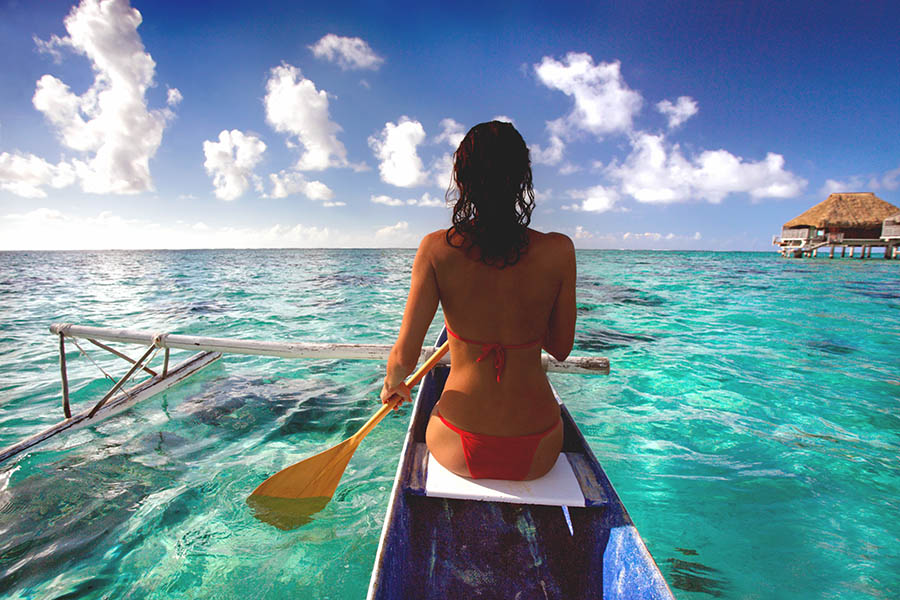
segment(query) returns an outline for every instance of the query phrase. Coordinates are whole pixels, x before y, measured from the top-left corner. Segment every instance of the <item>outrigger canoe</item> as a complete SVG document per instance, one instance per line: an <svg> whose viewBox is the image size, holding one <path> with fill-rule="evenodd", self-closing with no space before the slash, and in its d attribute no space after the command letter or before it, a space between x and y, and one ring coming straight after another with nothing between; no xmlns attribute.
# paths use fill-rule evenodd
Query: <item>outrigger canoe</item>
<svg viewBox="0 0 900 600"><path fill-rule="evenodd" d="M505 482L460 478L445 471L428 454L424 439L427 420L442 392L450 367L438 365L426 377L419 388L392 490L367 595L369 600L449 598L560 599L669 599L674 598L612 485L565 406L560 404L564 428L564 447L556 466L546 477L532 482ZM568 484L574 488L576 497L557 501L552 497Z"/></svg>

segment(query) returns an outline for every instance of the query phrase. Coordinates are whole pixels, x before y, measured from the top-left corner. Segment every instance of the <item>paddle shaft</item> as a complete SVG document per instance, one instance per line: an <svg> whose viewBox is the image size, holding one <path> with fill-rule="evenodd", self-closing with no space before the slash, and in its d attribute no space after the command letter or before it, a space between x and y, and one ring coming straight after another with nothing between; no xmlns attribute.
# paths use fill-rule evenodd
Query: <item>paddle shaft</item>
<svg viewBox="0 0 900 600"><path fill-rule="evenodd" d="M421 367L410 376L405 383L409 388L413 388L438 362L449 349L449 340L442 345L423 363ZM362 439L392 410L397 407L398 402L388 402L381 407L352 437L357 443Z"/></svg>

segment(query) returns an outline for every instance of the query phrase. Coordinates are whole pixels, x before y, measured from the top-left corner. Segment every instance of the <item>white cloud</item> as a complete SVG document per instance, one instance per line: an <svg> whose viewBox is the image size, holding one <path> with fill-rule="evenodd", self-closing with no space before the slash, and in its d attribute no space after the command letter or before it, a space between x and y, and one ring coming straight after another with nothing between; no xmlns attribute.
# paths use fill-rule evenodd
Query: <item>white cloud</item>
<svg viewBox="0 0 900 600"><path fill-rule="evenodd" d="M613 209L619 199L619 193L614 189L599 185L583 190L570 190L566 193L573 199L580 199L581 203L563 206L562 208L568 210L602 213Z"/></svg>
<svg viewBox="0 0 900 600"><path fill-rule="evenodd" d="M566 162L559 169L559 173L562 175L567 175L575 173L581 170L581 167L571 163Z"/></svg>
<svg viewBox="0 0 900 600"><path fill-rule="evenodd" d="M433 162L430 170L433 182L438 187L443 190L447 190L452 182L453 169L454 167L453 154L449 153L446 153L436 158Z"/></svg>
<svg viewBox="0 0 900 600"><path fill-rule="evenodd" d="M575 229L573 236L575 240L588 240L594 238L593 234L586 230L581 225L577 225Z"/></svg>
<svg viewBox="0 0 900 600"><path fill-rule="evenodd" d="M406 202L402 200L398 199L385 195L379 195L377 196L373 195L369 200L373 203L396 207L399 206L405 206Z"/></svg>
<svg viewBox="0 0 900 600"><path fill-rule="evenodd" d="M446 118L441 120L440 125L442 132L434 139L435 143L445 142L455 151L465 136L466 132L465 127L451 118Z"/></svg>
<svg viewBox="0 0 900 600"><path fill-rule="evenodd" d="M549 188L543 189L534 188L533 190L536 204L540 204L550 200L553 198L554 194L553 190Z"/></svg>
<svg viewBox="0 0 900 600"><path fill-rule="evenodd" d="M872 181L867 182L863 177L855 176L850 178L842 180L827 179L819 193L826 196L832 193L851 192L858 192L870 187L866 184Z"/></svg>
<svg viewBox="0 0 900 600"><path fill-rule="evenodd" d="M669 129L676 128L698 112L698 105L695 100L687 96L680 96L674 104L668 100L664 100L656 104L657 110L668 118L668 125Z"/></svg>
<svg viewBox="0 0 900 600"><path fill-rule="evenodd" d="M647 249L698 249L703 246L699 243L702 237L699 231L692 234L680 234L672 232L657 232L653 231L635 232L611 232L605 233L587 231L581 226L576 226L572 236L578 247L591 248Z"/></svg>
<svg viewBox="0 0 900 600"><path fill-rule="evenodd" d="M337 139L337 133L341 131L340 126L330 120L328 94L323 90L317 90L313 82L303 77L299 69L286 63L272 69L266 87L265 105L267 122L277 131L294 137L303 150L295 168L299 170L321 170L336 166L347 166L346 150L342 142ZM295 142L289 138L288 146Z"/></svg>
<svg viewBox="0 0 900 600"><path fill-rule="evenodd" d="M405 201L385 195L372 195L369 200L373 203L380 204L393 207L406 206L433 207L442 207L446 204L440 199L432 196L426 192L419 198L411 198Z"/></svg>
<svg viewBox="0 0 900 600"><path fill-rule="evenodd" d="M881 179L881 184L885 189L892 190L896 190L900 185L900 165L898 167L884 174Z"/></svg>
<svg viewBox="0 0 900 600"><path fill-rule="evenodd" d="M5 215L3 218L10 221L16 222L39 221L64 221L69 220L62 212L56 209L51 209L43 207L31 211L27 213L18 213Z"/></svg>
<svg viewBox="0 0 900 600"><path fill-rule="evenodd" d="M423 164L417 153L417 146L425 140L426 135L423 127L419 122L404 116L399 119L397 124L388 121L379 136L370 136L368 142L375 155L380 161L379 169L382 181L400 187L414 187L426 183L428 179L428 174L424 169Z"/></svg>
<svg viewBox="0 0 900 600"><path fill-rule="evenodd" d="M329 206L340 206L344 203L330 202L335 194L327 185L319 181L308 181L301 172L281 170L278 174L274 173L269 175L272 186L271 198L282 198L299 193L312 200L327 202Z"/></svg>
<svg viewBox="0 0 900 600"><path fill-rule="evenodd" d="M323 207L339 207L346 206L346 203L341 201L327 201L323 202Z"/></svg>
<svg viewBox="0 0 900 600"><path fill-rule="evenodd" d="M748 162L723 150L705 151L689 159L684 156L677 144L669 146L662 135L639 133L632 138L632 151L623 164L611 163L606 170L608 175L619 182L621 192L631 196L640 202L665 204L702 198L716 204L730 193L747 193L754 198L774 197L779 198L793 197L802 192L808 182L784 169L784 157L770 152L762 161Z"/></svg>
<svg viewBox="0 0 900 600"><path fill-rule="evenodd" d="M503 115L497 115L491 120L503 122L507 122L512 124L515 125L515 123L513 119L507 116Z"/></svg>
<svg viewBox="0 0 900 600"><path fill-rule="evenodd" d="M450 186L452 178L453 162L453 153L449 152L441 155L434 159L431 165L430 172L431 178L435 185L444 190ZM432 140L436 143L445 143L453 149L454 153L459 146L466 133L465 127L460 123L451 118L445 118L439 123L442 129L441 133Z"/></svg>
<svg viewBox="0 0 900 600"><path fill-rule="evenodd" d="M661 241L699 241L702 237L700 232L696 232L692 235L679 235L671 232L665 234L657 232L625 232L622 236L622 240L641 241L652 241L656 242Z"/></svg>
<svg viewBox="0 0 900 600"><path fill-rule="evenodd" d="M535 164L540 164L555 165L562 161L565 145L561 138L556 135L551 135L549 146L545 148L533 143L530 148L530 157Z"/></svg>
<svg viewBox="0 0 900 600"><path fill-rule="evenodd" d="M5 152L0 155L0 188L26 198L41 198L46 197L45 186L60 188L73 184L77 176L71 164L63 162L54 165L34 155L11 154Z"/></svg>
<svg viewBox="0 0 900 600"><path fill-rule="evenodd" d="M67 48L89 59L94 75L93 84L81 95L74 94L63 81L47 73L38 80L32 103L55 128L64 146L87 155L85 159L73 159L69 167L59 164L56 169L68 172L72 168L85 192L131 194L153 189L148 162L160 146L164 128L174 114L168 109L148 110L144 93L154 84L155 62L145 50L137 30L143 18L126 0L84 0L63 20L68 36L52 36L49 41L34 40L39 49L61 59L60 48ZM3 181L5 189L22 191L33 197L41 186L54 184L37 182L32 178L25 182ZM43 159L25 156L32 163Z"/></svg>
<svg viewBox="0 0 900 600"><path fill-rule="evenodd" d="M204 166L208 174L212 176L216 197L228 201L237 199L247 190L253 177L253 170L261 160L266 147L265 143L252 134L245 134L238 130L223 130L219 135L219 142L204 140L203 147L205 158Z"/></svg>
<svg viewBox="0 0 900 600"><path fill-rule="evenodd" d="M363 228L344 231L309 223L281 223L263 226L235 226L219 225L203 221L180 221L164 224L142 219L130 219L108 212L85 216L65 214L58 210L47 208L39 208L28 212L17 214L0 214L0 250L158 249L207 248L305 248L416 247L421 237L421 232L414 232L406 220L378 229L370 224L361 224Z"/></svg>
<svg viewBox="0 0 900 600"><path fill-rule="evenodd" d="M864 176L860 175L852 176L846 179L842 180L827 179L824 185L818 192L822 195L827 195L831 193L873 191L877 191L882 189L889 190L896 190L900 185L900 166L883 174L879 174Z"/></svg>
<svg viewBox="0 0 900 600"><path fill-rule="evenodd" d="M36 36L32 36L32 39L37 47L39 53L50 55L56 64L60 64L62 61L62 54L58 48L67 45L65 41L57 35L53 34L50 40L46 41L40 39Z"/></svg>
<svg viewBox="0 0 900 600"><path fill-rule="evenodd" d="M390 244L400 246L409 244L411 240L414 241L414 236L409 233L409 224L405 221L400 221L394 225L383 227L379 229L375 232L375 238Z"/></svg>
<svg viewBox="0 0 900 600"><path fill-rule="evenodd" d="M560 90L574 99L574 107L568 115L546 124L550 133L562 138L570 137L577 130L585 131L600 137L611 134L631 131L633 119L640 110L642 103L641 95L627 86L620 72L620 63L616 61L608 63L602 62L595 65L590 54L570 52L566 55L563 62L547 57L533 67L538 78L548 88Z"/></svg>
<svg viewBox="0 0 900 600"><path fill-rule="evenodd" d="M377 70L385 60L376 55L367 42L357 37L344 37L329 33L323 37L315 44L309 47L317 58L335 62L343 69L355 69L359 70L366 69Z"/></svg>
<svg viewBox="0 0 900 600"><path fill-rule="evenodd" d="M426 192L420 197L416 203L417 206L424 207L445 207L447 203L443 199L434 197Z"/></svg>
<svg viewBox="0 0 900 600"><path fill-rule="evenodd" d="M167 92L167 104L172 107L176 106L184 99L179 89L175 88L169 88Z"/></svg>
<svg viewBox="0 0 900 600"><path fill-rule="evenodd" d="M43 249L83 249L232 248L332 247L336 245L348 245L349 241L337 232L325 228L301 224L287 225L278 224L267 227L213 227L204 223L164 225L140 219L127 219L107 211L94 216L81 216L65 215L56 209L40 208L23 214L8 214L0 217L0 250Z"/></svg>
<svg viewBox="0 0 900 600"><path fill-rule="evenodd" d="M665 239L669 240L675 237L673 233L666 234L668 235L655 232L649 232L639 233L627 232L623 234L623 240L640 240L659 241Z"/></svg>

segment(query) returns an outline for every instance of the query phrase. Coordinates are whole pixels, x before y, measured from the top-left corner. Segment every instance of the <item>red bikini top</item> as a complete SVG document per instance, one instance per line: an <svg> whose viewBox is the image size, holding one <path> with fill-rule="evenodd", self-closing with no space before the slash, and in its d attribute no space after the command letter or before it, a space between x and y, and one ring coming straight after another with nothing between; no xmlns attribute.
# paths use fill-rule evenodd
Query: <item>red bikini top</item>
<svg viewBox="0 0 900 600"><path fill-rule="evenodd" d="M496 378L498 383L505 365L505 351L508 349L521 349L528 348L540 345L543 340L542 338L523 344L505 345L495 342L494 343L468 339L462 337L453 332L445 321L446 330L449 335L463 342L474 344L481 345L482 352L475 362L480 362L490 354L494 352L494 364L497 374Z"/></svg>

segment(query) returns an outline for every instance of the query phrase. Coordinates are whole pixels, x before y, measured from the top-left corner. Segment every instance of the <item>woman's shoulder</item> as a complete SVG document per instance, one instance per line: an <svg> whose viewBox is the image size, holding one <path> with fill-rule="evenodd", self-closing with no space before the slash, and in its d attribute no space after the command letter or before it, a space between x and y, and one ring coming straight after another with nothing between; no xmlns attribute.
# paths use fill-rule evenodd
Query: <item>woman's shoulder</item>
<svg viewBox="0 0 900 600"><path fill-rule="evenodd" d="M422 239L419 246L420 250L434 251L439 249L446 245L446 239L447 229L440 229L427 234Z"/></svg>
<svg viewBox="0 0 900 600"><path fill-rule="evenodd" d="M556 232L540 232L536 230L529 229L531 236L531 243L541 246L551 251L555 251L563 254L574 253L574 245L570 237L562 233Z"/></svg>
<svg viewBox="0 0 900 600"><path fill-rule="evenodd" d="M446 240L446 229L440 229L427 234L422 239L416 252L424 257L432 259L438 256L444 255L449 247Z"/></svg>

